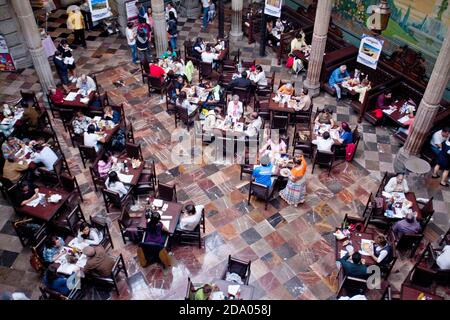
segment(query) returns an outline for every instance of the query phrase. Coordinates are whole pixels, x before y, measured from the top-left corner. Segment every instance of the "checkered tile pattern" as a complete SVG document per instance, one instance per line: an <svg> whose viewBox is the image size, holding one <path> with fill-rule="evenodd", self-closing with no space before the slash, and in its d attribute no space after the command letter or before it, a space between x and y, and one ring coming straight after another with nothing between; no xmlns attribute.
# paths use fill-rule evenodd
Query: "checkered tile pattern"
<svg viewBox="0 0 450 320"><path fill-rule="evenodd" d="M173 146L170 141L170 134L174 129L173 116L167 114L157 95L148 97L146 87L142 84L139 70L132 64L125 38L114 36L107 37L94 30L87 35L88 49L76 48L75 55L79 73L100 72L97 77L99 83L109 94L114 103L124 103L127 120L133 123L137 141L141 144L145 159L155 160L158 180L177 184L178 201L205 205L206 219L206 231L203 247L189 246L175 246L173 250L175 265L169 270L164 270L157 264L142 269L137 262L135 244L123 244L116 221L118 213L106 214L100 195L95 193L88 170L83 169L77 149L73 149L59 119L53 122L60 136L66 158L81 187L85 201L82 205L85 215L99 215L105 217L111 228L116 253L123 253L131 277L120 282L120 295L93 289L86 298L93 299L180 299L184 297L188 275L195 282L208 282L221 276L229 254L242 259L252 261L250 284L255 287L255 299L334 299L337 287L334 231L346 214L359 215L362 211L370 192L376 190L383 171L393 171L392 161L400 146L388 129L363 122L359 127L362 137L354 162L335 165L330 176L319 168L313 175L309 167L306 203L296 208L289 206L279 198L271 201L266 211L263 203L253 198L247 205L249 177L239 178L239 166L222 164L177 165L172 162L169 152ZM4 200L0 199L0 291L23 291L33 298L38 298L37 284L40 280L29 264L30 250L21 246L12 228L13 210ZM411 190L415 190L418 197L434 197L435 216L426 233L427 240L434 241L449 226L450 192L439 187L437 181L428 181L424 187L409 176ZM231 46L234 52L240 47L242 59L262 64L266 72L277 71L276 79L291 79L298 90L302 85L302 76L295 78L284 67L276 65L276 58L269 47L267 57L259 58L257 44L249 45L244 40ZM19 89L40 91L34 69L25 69L13 74L0 73L1 101L11 101L19 95ZM179 48L185 39L201 36L209 40L217 31L216 23L210 25L207 32L200 32L201 21L180 18ZM313 100L316 107L332 106L337 121L348 121L352 126L356 125L356 116L346 102L337 106L333 97L323 94ZM49 31L54 40L73 37L65 27L65 12L59 9L49 20ZM412 266L412 260L404 258L398 261L389 280L398 290L404 278ZM113 84L120 79L126 84L119 88Z"/></svg>

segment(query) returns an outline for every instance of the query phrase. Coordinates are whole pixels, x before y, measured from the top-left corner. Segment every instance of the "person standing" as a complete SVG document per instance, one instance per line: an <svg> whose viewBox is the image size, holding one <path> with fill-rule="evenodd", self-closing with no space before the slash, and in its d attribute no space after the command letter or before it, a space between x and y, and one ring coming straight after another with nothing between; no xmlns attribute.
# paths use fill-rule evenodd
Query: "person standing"
<svg viewBox="0 0 450 320"><path fill-rule="evenodd" d="M177 48L177 21L175 15L173 11L169 11L168 30L168 32L170 36L170 46L171 48L174 53Z"/></svg>
<svg viewBox="0 0 450 320"><path fill-rule="evenodd" d="M68 92L69 91L68 84L69 84L68 69L67 65L64 62L62 55L60 51L56 51L54 56L53 59L54 64L56 68L57 73L62 83L64 90Z"/></svg>
<svg viewBox="0 0 450 320"><path fill-rule="evenodd" d="M136 40L137 34L135 29L133 25L133 23L129 22L127 25L126 32L126 36L128 44L131 50L133 64L136 64L137 58L137 53Z"/></svg>
<svg viewBox="0 0 450 320"><path fill-rule="evenodd" d="M436 165L433 173L432 178L439 178L439 170L443 170L443 174L441 180L440 185L448 187L449 186L448 181L449 172L450 168L450 139L447 139L446 141L442 143L442 148L438 156Z"/></svg>
<svg viewBox="0 0 450 320"><path fill-rule="evenodd" d="M83 17L86 24L86 29L87 31L91 31L93 28L93 24L91 11L90 10L89 1L85 0L83 4L80 6Z"/></svg>
<svg viewBox="0 0 450 320"><path fill-rule="evenodd" d="M208 23L209 12L210 0L201 0L203 9L203 14L202 27L202 31L205 32L207 27Z"/></svg>
<svg viewBox="0 0 450 320"><path fill-rule="evenodd" d="M80 11L81 10L72 10L69 14L67 21L67 27L72 30L73 30L75 39L74 42L77 44L81 44L83 48L86 48L85 34L84 32L85 26L84 19Z"/></svg>
<svg viewBox="0 0 450 320"><path fill-rule="evenodd" d="M286 188L280 192L280 197L286 201L290 205L298 206L298 204L303 204L305 200L306 186L306 174L307 164L302 153L300 157L294 160L294 167L291 169L288 182Z"/></svg>
<svg viewBox="0 0 450 320"><path fill-rule="evenodd" d="M137 30L136 44L140 62L143 64L147 64L148 62L152 60L149 43L150 43L150 33L148 25L145 22L145 18L143 21L140 17L139 20L139 24Z"/></svg>

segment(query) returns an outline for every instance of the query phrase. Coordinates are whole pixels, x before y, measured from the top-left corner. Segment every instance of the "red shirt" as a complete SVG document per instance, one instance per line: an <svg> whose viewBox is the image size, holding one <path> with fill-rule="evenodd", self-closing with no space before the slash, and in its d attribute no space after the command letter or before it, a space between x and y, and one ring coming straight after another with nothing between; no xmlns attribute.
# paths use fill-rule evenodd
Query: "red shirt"
<svg viewBox="0 0 450 320"><path fill-rule="evenodd" d="M150 64L149 67L149 75L153 77L160 77L161 80L164 80L165 71L159 66L155 64Z"/></svg>
<svg viewBox="0 0 450 320"><path fill-rule="evenodd" d="M61 104L63 102L64 98L64 94L62 90L58 88L57 88L55 93L50 96L50 98L54 104Z"/></svg>

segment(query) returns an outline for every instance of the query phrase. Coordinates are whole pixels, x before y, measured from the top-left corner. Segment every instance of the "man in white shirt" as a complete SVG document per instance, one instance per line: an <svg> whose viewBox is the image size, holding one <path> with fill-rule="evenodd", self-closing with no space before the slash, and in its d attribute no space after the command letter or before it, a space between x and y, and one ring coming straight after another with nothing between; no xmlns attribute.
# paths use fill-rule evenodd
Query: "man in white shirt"
<svg viewBox="0 0 450 320"><path fill-rule="evenodd" d="M322 137L320 137L312 141L312 144L314 144L317 146L317 150L319 151L326 152L331 152L331 149L334 143L334 140L330 138L330 134L327 131L322 134Z"/></svg>
<svg viewBox="0 0 450 320"><path fill-rule="evenodd" d="M204 209L204 205L196 205L195 207L192 205L186 205L185 209L184 209L177 228L179 230L192 231L196 229L196 228L200 223L202 217L202 213Z"/></svg>
<svg viewBox="0 0 450 320"><path fill-rule="evenodd" d="M450 127L446 127L434 133L430 142L431 146L433 152L437 155L439 154L442 148L442 143L449 137L450 133Z"/></svg>
<svg viewBox="0 0 450 320"><path fill-rule="evenodd" d="M237 121L238 120L242 117L243 113L243 106L242 102L239 101L239 97L238 95L234 95L232 99L233 100L229 102L227 109L227 115Z"/></svg>
<svg viewBox="0 0 450 320"><path fill-rule="evenodd" d="M88 93L89 93L96 90L96 85L94 81L91 77L87 76L84 74L82 74L80 78L78 78L76 85L77 88L85 91Z"/></svg>
<svg viewBox="0 0 450 320"><path fill-rule="evenodd" d="M84 132L84 145L88 147L94 147L97 152L101 149L100 148L99 142L104 142L104 139L97 135L95 131L95 126L92 124L90 124L87 129L88 130Z"/></svg>
<svg viewBox="0 0 450 320"><path fill-rule="evenodd" d="M255 72L252 72L249 79L259 86L267 86L267 79L265 75L265 73L263 69L260 65L257 65L256 68Z"/></svg>
<svg viewBox="0 0 450 320"><path fill-rule="evenodd" d="M58 157L53 150L46 146L44 147L41 145L35 145L34 149L36 153L32 158L32 161L37 164L39 163L43 164L43 165L47 170L52 171L54 170L53 166L54 164L58 159Z"/></svg>
<svg viewBox="0 0 450 320"><path fill-rule="evenodd" d="M177 18L177 12L175 8L173 7L172 3L168 3L165 10L165 17L166 21L169 20L169 12L173 12L176 20Z"/></svg>
<svg viewBox="0 0 450 320"><path fill-rule="evenodd" d="M213 61L218 59L219 54L213 53L210 45L207 45L205 50L201 55L202 61L206 63L213 63Z"/></svg>
<svg viewBox="0 0 450 320"><path fill-rule="evenodd" d="M256 136L261 128L262 126L262 120L260 116L259 116L257 112L253 112L250 117L251 117L252 120L248 126L245 132L248 136Z"/></svg>
<svg viewBox="0 0 450 320"><path fill-rule="evenodd" d="M437 257L436 262L440 269L445 270L449 270L450 268L450 245L446 245L443 249L440 255Z"/></svg>
<svg viewBox="0 0 450 320"><path fill-rule="evenodd" d="M394 192L401 192L405 193L409 192L409 188L406 179L404 178L404 174L398 172L394 178L393 176L385 186L384 191L389 193Z"/></svg>
<svg viewBox="0 0 450 320"><path fill-rule="evenodd" d="M136 30L134 27L133 22L132 24L131 22L127 24L126 33L127 42L131 50L132 56L132 60L133 64L136 64L137 58L137 54L136 39L137 35Z"/></svg>

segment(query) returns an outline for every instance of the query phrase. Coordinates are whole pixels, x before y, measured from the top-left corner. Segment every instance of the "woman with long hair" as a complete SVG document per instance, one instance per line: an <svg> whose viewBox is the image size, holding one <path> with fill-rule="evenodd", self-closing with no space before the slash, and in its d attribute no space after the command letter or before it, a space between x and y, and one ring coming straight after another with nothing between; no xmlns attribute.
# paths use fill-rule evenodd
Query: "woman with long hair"
<svg viewBox="0 0 450 320"><path fill-rule="evenodd" d="M118 175L116 171L111 171L108 175L108 177L105 183L107 189L114 192L119 193L120 197L124 197L128 192L128 190L125 186L120 180Z"/></svg>

